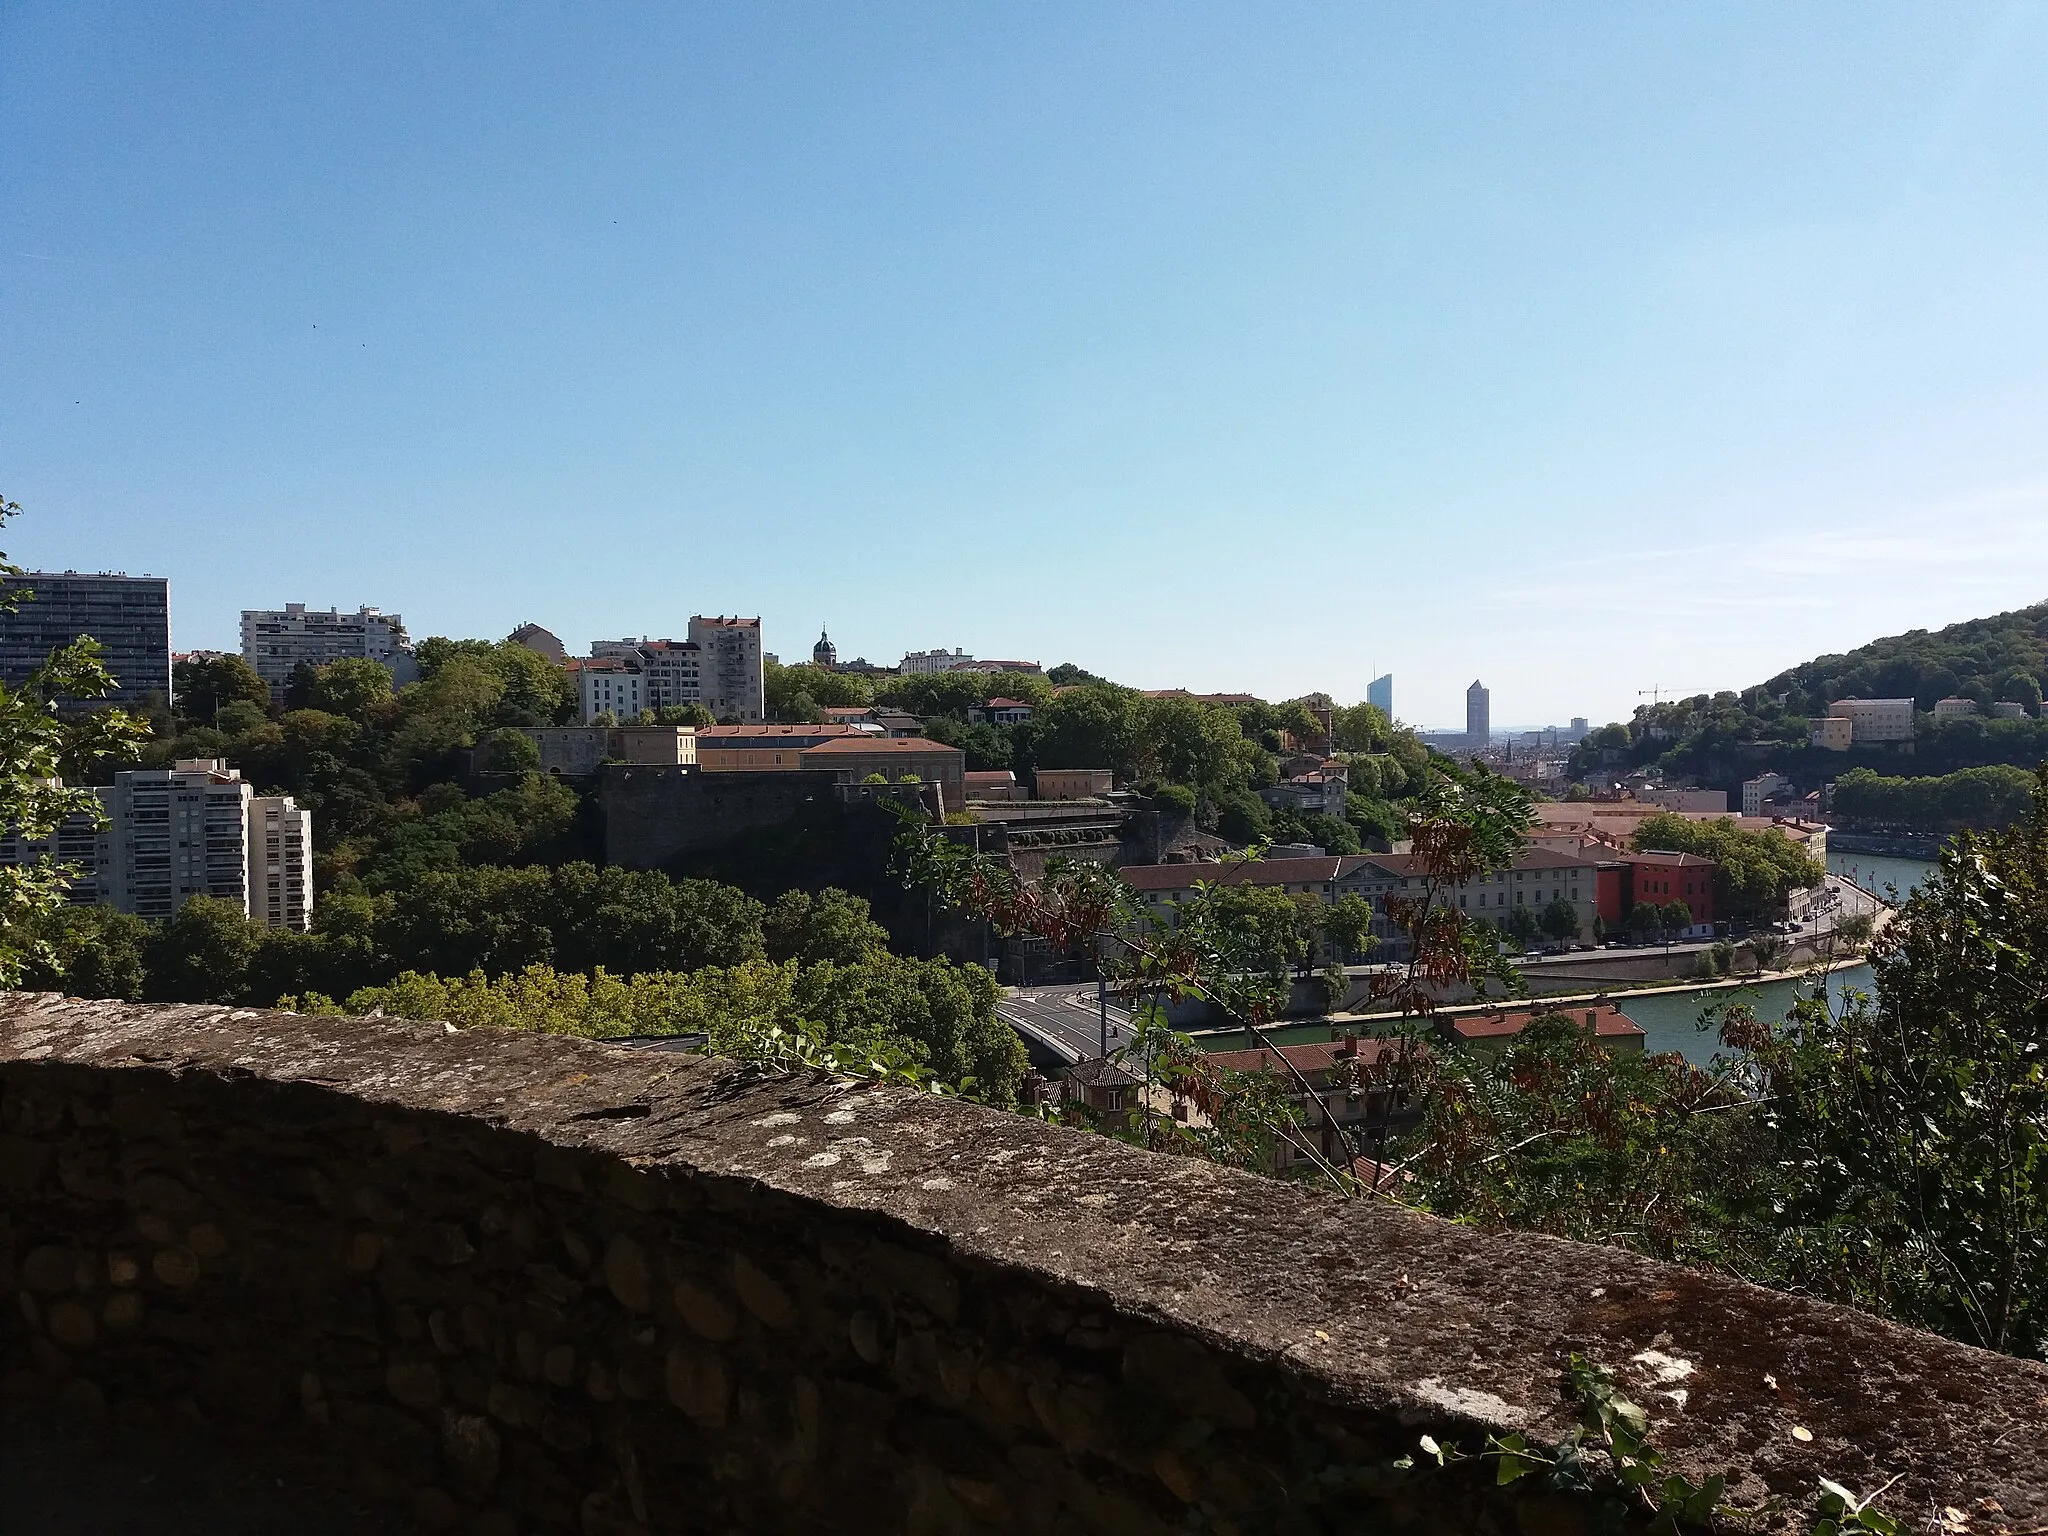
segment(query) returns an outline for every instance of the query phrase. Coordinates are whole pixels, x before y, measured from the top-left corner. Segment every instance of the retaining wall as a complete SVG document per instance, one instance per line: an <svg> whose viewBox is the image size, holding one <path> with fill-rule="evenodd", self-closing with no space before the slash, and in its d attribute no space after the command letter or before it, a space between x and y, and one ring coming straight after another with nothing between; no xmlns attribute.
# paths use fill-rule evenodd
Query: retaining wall
<svg viewBox="0 0 2048 1536"><path fill-rule="evenodd" d="M1566 1536L1601 1524L1585 1498L1493 1484L1490 1468L1396 1467L1424 1432L1476 1450L1490 1431L1556 1439L1572 1424L1561 1373L1575 1350L1616 1369L1679 1469L1728 1474L1730 1500L1767 1511L1753 1523L1801 1527L1821 1475L1865 1490L1897 1476L1885 1506L1913 1522L1952 1507L1974 1533L2048 1524L2048 1370L1887 1326L1868 1317L1591 1247L1450 1226L911 1092L755 1075L731 1064L531 1035L197 1007L150 1008L14 994L0 1012L0 1381L79 1412L196 1417L257 1441L308 1449L427 1528L478 1532L828 1531L1217 1532L1470 1531Z"/></svg>

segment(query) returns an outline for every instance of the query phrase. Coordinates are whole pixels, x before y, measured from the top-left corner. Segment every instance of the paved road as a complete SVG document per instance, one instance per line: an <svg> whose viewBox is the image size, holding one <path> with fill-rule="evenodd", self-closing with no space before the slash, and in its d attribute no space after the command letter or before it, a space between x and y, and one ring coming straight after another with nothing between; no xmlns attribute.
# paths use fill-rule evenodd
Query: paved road
<svg viewBox="0 0 2048 1536"><path fill-rule="evenodd" d="M1095 988L1066 985L1021 991L998 1004L999 1015L1021 1031L1051 1043L1061 1053L1080 1060L1101 1055L1101 1024ZM1112 1000L1108 1009L1110 1049L1130 1043L1130 1021L1128 1012Z"/></svg>

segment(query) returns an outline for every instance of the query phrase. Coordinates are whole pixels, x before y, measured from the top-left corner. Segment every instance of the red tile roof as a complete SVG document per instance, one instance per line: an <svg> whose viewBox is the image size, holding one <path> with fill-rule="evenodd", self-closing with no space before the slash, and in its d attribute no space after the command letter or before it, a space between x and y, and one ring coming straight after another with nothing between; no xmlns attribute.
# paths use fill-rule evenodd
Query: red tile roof
<svg viewBox="0 0 2048 1536"><path fill-rule="evenodd" d="M1212 1065L1240 1072L1283 1070L1276 1054L1305 1075L1333 1070L1340 1060L1349 1060L1354 1051L1357 1059L1369 1065L1397 1049L1398 1042L1360 1036L1354 1041L1317 1042L1207 1053L1208 1060Z"/></svg>
<svg viewBox="0 0 2048 1536"><path fill-rule="evenodd" d="M754 741L779 742L795 737L839 738L854 735L868 740L868 734L844 724L793 725L765 724L744 724L740 725L717 725L698 728L697 734L700 741L713 745L734 744Z"/></svg>
<svg viewBox="0 0 2048 1536"><path fill-rule="evenodd" d="M1438 1027L1458 1039L1465 1041L1508 1038L1520 1034L1536 1018L1559 1013L1582 1024L1592 1015L1596 1038L1642 1037L1646 1032L1615 1005L1607 1004L1500 1009L1475 1014L1441 1014L1437 1016Z"/></svg>
<svg viewBox="0 0 2048 1536"><path fill-rule="evenodd" d="M911 753L949 753L964 759L964 751L924 738L885 738L857 732L849 736L837 738L806 749L806 755L825 753L858 754L886 754L899 755Z"/></svg>

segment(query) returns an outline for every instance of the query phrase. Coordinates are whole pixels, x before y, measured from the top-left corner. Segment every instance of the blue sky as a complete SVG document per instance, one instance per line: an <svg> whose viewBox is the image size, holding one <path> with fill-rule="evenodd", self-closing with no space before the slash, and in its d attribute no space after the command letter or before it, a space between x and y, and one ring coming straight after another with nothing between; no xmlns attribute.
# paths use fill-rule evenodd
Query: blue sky
<svg viewBox="0 0 2048 1536"><path fill-rule="evenodd" d="M1744 685L1811 654L2048 598L2048 6L1261 5L136 6L13 2L0 10L0 488L27 508L4 546L25 564L169 574L178 647L232 647L243 606L381 604L424 633L499 635L530 618L568 639L680 631L693 611L758 613L782 656L805 655L822 621L848 656L938 646L1084 665L1135 684L1361 697L1374 666L1396 673L1398 712L1416 723L1461 721L1463 685L1483 676L1499 723L1626 716L1638 689Z"/></svg>

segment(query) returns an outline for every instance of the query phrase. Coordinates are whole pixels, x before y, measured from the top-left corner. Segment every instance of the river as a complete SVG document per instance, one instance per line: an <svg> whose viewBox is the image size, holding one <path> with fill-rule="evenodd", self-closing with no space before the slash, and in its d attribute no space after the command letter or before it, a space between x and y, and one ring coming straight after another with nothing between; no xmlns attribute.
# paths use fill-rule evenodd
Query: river
<svg viewBox="0 0 2048 1536"><path fill-rule="evenodd" d="M1860 888L1887 897L1889 887L1895 887L1900 897L1908 895L1934 866L1924 861L1850 852L1840 852L1831 849L1827 861L1829 872L1847 879Z"/></svg>
<svg viewBox="0 0 2048 1536"><path fill-rule="evenodd" d="M1778 1022L1788 1015L1801 981L1780 980L1740 989L1693 989L1645 994L1616 992L1611 999L1646 1032L1645 1049L1651 1052L1678 1052L1699 1065L1706 1065L1720 1046L1715 1033L1697 1028L1700 1013L1714 1002L1745 1001L1755 1007L1760 1018ZM1889 899L1889 888L1895 888L1899 897L1907 896L1933 867L1924 861L1831 851L1828 861L1829 871ZM1830 1005L1838 1005L1844 990L1869 990L1874 976L1868 964L1842 967L1827 978ZM1285 1025L1268 1032L1276 1044L1328 1041L1334 1034L1327 1022ZM1246 1043L1242 1032L1219 1032L1198 1037L1207 1048L1222 1050L1240 1048Z"/></svg>

